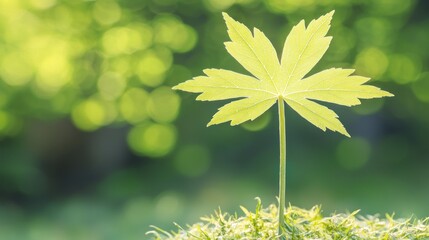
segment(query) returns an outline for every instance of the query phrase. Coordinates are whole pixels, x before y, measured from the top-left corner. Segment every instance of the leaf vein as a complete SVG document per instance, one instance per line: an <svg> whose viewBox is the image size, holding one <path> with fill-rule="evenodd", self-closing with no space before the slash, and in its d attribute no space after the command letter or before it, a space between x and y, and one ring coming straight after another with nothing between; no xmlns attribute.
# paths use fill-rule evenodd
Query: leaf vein
<svg viewBox="0 0 429 240"><path fill-rule="evenodd" d="M302 57L303 54L306 50L309 44L313 38L315 34L328 19L324 19L324 21L320 23L315 32L313 32L306 44L304 48L301 52L296 62L295 63L294 67L288 77L285 88L283 89L283 93L287 88L289 84L291 76L294 75L295 70ZM306 30L309 28L307 27L305 30ZM310 23L311 25L311 22ZM305 29L305 26L304 27Z"/></svg>
<svg viewBox="0 0 429 240"><path fill-rule="evenodd" d="M301 106L308 110L309 111L316 116L321 118L330 123L331 124L335 125L335 122L333 122L330 120L326 118L322 115L318 114L312 110L308 107L301 103L293 99L289 98L286 98L289 100L296 103ZM333 111L328 108L327 108L328 110ZM326 129L326 127L322 127L325 129ZM337 119L336 117L333 119ZM320 106L322 106L321 104Z"/></svg>
<svg viewBox="0 0 429 240"><path fill-rule="evenodd" d="M268 75L271 83L275 88L277 92L278 90L275 83L274 84L273 78L269 72L266 66L256 53L253 47L249 44L238 30L231 24L232 28L236 31L243 41L251 51L253 54L263 67L263 68ZM254 37L252 33L251 32L252 37Z"/></svg>

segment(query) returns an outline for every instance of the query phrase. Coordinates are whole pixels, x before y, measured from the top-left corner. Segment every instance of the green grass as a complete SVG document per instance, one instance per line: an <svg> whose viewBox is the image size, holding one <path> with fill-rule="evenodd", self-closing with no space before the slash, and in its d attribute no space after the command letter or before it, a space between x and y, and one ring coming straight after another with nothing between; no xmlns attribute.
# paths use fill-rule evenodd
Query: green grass
<svg viewBox="0 0 429 240"><path fill-rule="evenodd" d="M367 240L376 239L394 240L399 239L429 239L429 218L421 220L411 218L407 219L394 219L392 215L387 215L383 218L376 216L362 216L358 215L359 211L343 214L333 214L327 217L322 216L322 210L320 206L316 206L308 210L290 206L285 211L285 217L287 233L286 239L331 239L335 240L344 239L363 239ZM274 203L267 208L262 208L261 200L257 199L258 203L254 212L252 212L241 206L244 215L239 217L237 213L233 215L227 213L223 213L220 209L210 216L201 218L202 222L199 222L185 228L175 224L179 229L175 232L168 232L156 227L152 230L146 234L156 240L165 239L175 240L198 239L220 239L224 240L243 239L278 239L277 233L278 223L277 219L278 210Z"/></svg>

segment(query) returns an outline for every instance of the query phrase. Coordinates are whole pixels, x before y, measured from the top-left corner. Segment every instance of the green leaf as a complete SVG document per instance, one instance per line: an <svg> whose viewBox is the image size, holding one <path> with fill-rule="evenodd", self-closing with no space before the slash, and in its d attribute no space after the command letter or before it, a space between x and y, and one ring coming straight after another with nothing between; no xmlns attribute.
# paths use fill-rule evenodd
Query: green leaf
<svg viewBox="0 0 429 240"><path fill-rule="evenodd" d="M297 97L293 98L286 99L287 104L304 118L310 122L324 131L328 128L329 129L341 133L346 136L350 137L350 136L342 124L338 119L337 114L333 111L326 107L316 103L308 100L304 98Z"/></svg>
<svg viewBox="0 0 429 240"><path fill-rule="evenodd" d="M323 130L329 129L350 136L339 120L337 114L326 107L312 101L315 100L333 103L346 106L353 106L361 103L360 99L380 98L394 95L376 87L365 84L370 78L353 75L354 69L331 68L304 78L319 61L327 50L332 39L327 34L334 11L331 12L313 21L306 27L303 20L293 27L285 42L280 64L274 47L265 35L259 30L255 28L253 33L244 25L234 20L228 14L223 13L231 41L225 43L227 51L248 71L255 77L249 76L222 69L204 69L205 76L199 76L173 87L173 89L196 93L200 93L196 100L210 101L241 98L225 105L214 115L208 126L230 121L233 126L249 120L254 120L270 108L278 101L284 101L301 116L317 127Z"/></svg>
<svg viewBox="0 0 429 240"><path fill-rule="evenodd" d="M282 84L282 92L285 92L288 86L300 80L313 68L326 52L333 37L326 37L334 11L333 11L315 20L311 21L308 27L306 29L304 19L298 25L294 26L286 39L282 54L280 72L278 77Z"/></svg>
<svg viewBox="0 0 429 240"><path fill-rule="evenodd" d="M274 78L278 71L280 66L275 49L267 37L261 31L254 27L254 33L253 35L247 27L231 18L227 13L223 13L224 18L228 28L228 32L231 42L226 42L225 45L228 52L247 70L260 80L269 82L277 90Z"/></svg>
<svg viewBox="0 0 429 240"><path fill-rule="evenodd" d="M242 97L255 97L261 95L271 96L275 97L277 93L273 92L271 88L260 81L250 76L245 75L222 69L205 69L204 72L207 76L201 76L197 77L192 80L189 80L172 88L175 89L197 93L202 93L197 98L197 100L206 101L222 100L226 99Z"/></svg>
<svg viewBox="0 0 429 240"><path fill-rule="evenodd" d="M361 103L359 99L363 99L378 98L388 96L393 96L393 95L376 87L368 85L361 85L369 80L369 78L358 76L350 76L355 71L352 69L348 69L332 68L315 74L291 85L286 91L284 95L286 99L304 98L328 102L346 106L351 106L358 105Z"/></svg>
<svg viewBox="0 0 429 240"><path fill-rule="evenodd" d="M242 123L248 120L253 120L260 116L266 111L273 105L274 105L277 99L270 97L251 97L232 102L220 108L218 112L214 115L212 119L208 124L208 126L225 122L231 121L231 125L237 125Z"/></svg>

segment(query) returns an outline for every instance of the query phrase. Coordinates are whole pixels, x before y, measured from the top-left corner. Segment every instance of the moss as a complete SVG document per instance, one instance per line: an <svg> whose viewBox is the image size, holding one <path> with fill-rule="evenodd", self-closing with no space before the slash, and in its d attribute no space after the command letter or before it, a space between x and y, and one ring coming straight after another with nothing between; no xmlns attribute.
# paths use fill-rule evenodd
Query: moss
<svg viewBox="0 0 429 240"><path fill-rule="evenodd" d="M429 239L429 217L423 220L413 219L394 219L393 216L387 215L383 218L376 216L360 216L357 211L345 214L334 214L328 217L324 217L320 206L316 206L308 210L290 206L285 210L285 215L287 230L287 239L330 239L334 240L345 239L363 239L367 240L374 239ZM220 209L210 216L201 218L202 221L183 228L177 225L179 231L173 232L168 232L156 227L146 234L157 240L164 239L174 240L199 239L220 239L224 240L243 239L277 239L277 206L271 205L267 208L263 208L259 198L254 213L241 206L244 216L232 215L227 213L223 213Z"/></svg>

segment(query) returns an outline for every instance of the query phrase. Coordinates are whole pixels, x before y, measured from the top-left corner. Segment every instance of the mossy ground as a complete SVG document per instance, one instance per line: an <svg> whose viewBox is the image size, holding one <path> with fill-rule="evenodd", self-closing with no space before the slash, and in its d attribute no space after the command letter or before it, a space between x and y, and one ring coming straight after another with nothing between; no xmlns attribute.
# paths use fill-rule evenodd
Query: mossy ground
<svg viewBox="0 0 429 240"><path fill-rule="evenodd" d="M285 215L287 227L287 239L331 239L335 240L343 239L364 240L381 239L385 240L408 239L429 239L429 217L423 220L413 219L394 219L393 216L387 215L383 218L376 216L360 216L357 211L345 214L334 214L328 217L323 217L321 208L318 205L308 210L290 206L285 210ZM277 206L271 205L267 208L263 208L259 199L254 213L241 206L245 216L232 215L218 210L213 215L200 219L203 221L194 224L185 228L178 226L178 231L171 233L155 227L153 231L148 232L148 235L157 240L161 239L178 240L211 239L215 240L254 239L279 239L277 232Z"/></svg>

